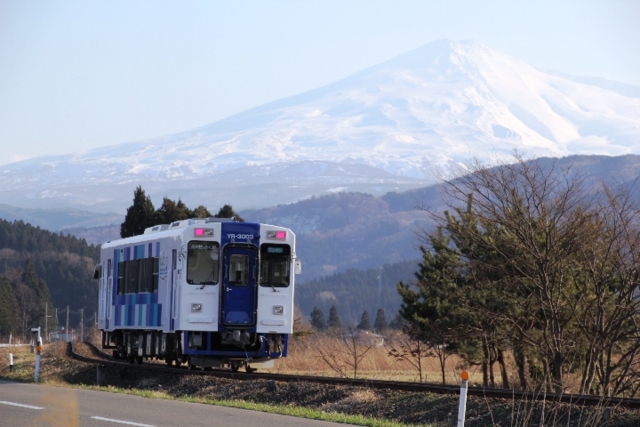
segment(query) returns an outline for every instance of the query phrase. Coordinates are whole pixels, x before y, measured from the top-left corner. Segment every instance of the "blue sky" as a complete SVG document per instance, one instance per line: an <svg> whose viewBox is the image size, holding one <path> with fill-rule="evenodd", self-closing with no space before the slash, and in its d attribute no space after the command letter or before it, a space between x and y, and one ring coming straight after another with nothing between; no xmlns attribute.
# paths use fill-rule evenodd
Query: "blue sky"
<svg viewBox="0 0 640 427"><path fill-rule="evenodd" d="M162 136L207 124L249 108L327 84L437 39L475 40L543 69L556 69L573 75L602 77L640 86L640 0L443 1L376 0L238 1L87 0L77 1L42 0L0 0L0 164L47 154L73 153L97 147Z"/></svg>

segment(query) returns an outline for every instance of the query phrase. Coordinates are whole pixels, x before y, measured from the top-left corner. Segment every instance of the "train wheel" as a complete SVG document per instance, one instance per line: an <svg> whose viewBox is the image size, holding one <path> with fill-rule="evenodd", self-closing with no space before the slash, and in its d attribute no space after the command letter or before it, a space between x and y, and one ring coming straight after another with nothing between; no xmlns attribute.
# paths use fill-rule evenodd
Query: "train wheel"
<svg viewBox="0 0 640 427"><path fill-rule="evenodd" d="M165 362L167 366L172 366L173 362L173 359L170 357L166 357Z"/></svg>
<svg viewBox="0 0 640 427"><path fill-rule="evenodd" d="M143 357L141 356L136 356L136 361L138 365L141 365L143 362Z"/></svg>
<svg viewBox="0 0 640 427"><path fill-rule="evenodd" d="M237 364L231 364L231 368L232 372L238 372L240 366Z"/></svg>
<svg viewBox="0 0 640 427"><path fill-rule="evenodd" d="M252 373L257 371L257 368L255 368L249 367L251 366L247 364L245 368L246 372L248 373Z"/></svg>

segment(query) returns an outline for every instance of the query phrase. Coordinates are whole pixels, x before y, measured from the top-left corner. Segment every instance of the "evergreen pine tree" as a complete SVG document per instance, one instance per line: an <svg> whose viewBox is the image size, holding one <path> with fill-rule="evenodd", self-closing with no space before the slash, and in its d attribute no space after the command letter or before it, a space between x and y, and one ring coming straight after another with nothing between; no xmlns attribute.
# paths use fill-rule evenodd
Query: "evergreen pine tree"
<svg viewBox="0 0 640 427"><path fill-rule="evenodd" d="M371 330L371 324L368 312L364 311L361 317L361 321L360 322L357 326L358 329L365 330Z"/></svg>
<svg viewBox="0 0 640 427"><path fill-rule="evenodd" d="M198 218L207 218L212 217L212 215L205 206L201 205L200 204L193 212L193 217Z"/></svg>
<svg viewBox="0 0 640 427"><path fill-rule="evenodd" d="M443 385L445 382L445 360L451 353L463 350L468 355L477 347L478 335L469 330L468 325L474 324L473 314L465 307L469 306L465 277L461 274L463 262L459 252L450 248L450 238L443 233L443 228L439 227L436 232L429 235L432 251L420 246L423 257L415 276L417 281L412 284L397 283L397 289L402 299L400 314L410 324L416 328L411 328L412 338L430 344L435 351L442 350L438 353Z"/></svg>
<svg viewBox="0 0 640 427"><path fill-rule="evenodd" d="M334 304L332 306L329 313L329 318L327 324L328 327L332 329L341 329L342 325L336 308Z"/></svg>
<svg viewBox="0 0 640 427"><path fill-rule="evenodd" d="M155 219L155 210L150 198L145 193L141 186L138 186L134 192L133 204L127 210L124 222L121 225L121 229L120 234L122 238L143 234L145 229L154 225Z"/></svg>
<svg viewBox="0 0 640 427"><path fill-rule="evenodd" d="M384 331L389 327L386 318L385 314L383 309L379 309L377 312L376 317L374 323L374 330L380 333Z"/></svg>
<svg viewBox="0 0 640 427"><path fill-rule="evenodd" d="M7 335L10 333L16 333L16 329L18 316L17 309L17 302L10 282L5 276L0 276L0 334Z"/></svg>
<svg viewBox="0 0 640 427"><path fill-rule="evenodd" d="M162 206L155 211L155 224L170 224L175 221L185 220L191 218L193 212L188 209L184 203L180 200L176 202L164 196Z"/></svg>
<svg viewBox="0 0 640 427"><path fill-rule="evenodd" d="M389 327L390 329L399 330L403 329L404 325L406 325L408 322L404 319L400 313L397 313L393 320L389 323Z"/></svg>
<svg viewBox="0 0 640 427"><path fill-rule="evenodd" d="M21 281L24 286L32 291L25 294L23 291L23 297L31 300L26 304L31 305L28 316L31 320L33 322L38 325L44 325L45 320L44 317L45 313L44 304L51 304L51 294L47 284L43 279L38 276L35 265L31 257L29 257L25 263L23 271L21 275Z"/></svg>
<svg viewBox="0 0 640 427"><path fill-rule="evenodd" d="M51 302L51 297L49 289L45 281L38 276L35 266L31 257L29 257L26 262L24 268L21 278L22 282L31 288L35 290L37 296L44 302Z"/></svg>
<svg viewBox="0 0 640 427"><path fill-rule="evenodd" d="M311 313L310 322L313 327L318 330L323 330L327 327L326 326L324 318L324 315L321 309L316 306L315 305Z"/></svg>
<svg viewBox="0 0 640 427"><path fill-rule="evenodd" d="M244 219L237 214L233 209L231 205L225 204L218 212L214 217L217 218L235 218L239 222L244 222Z"/></svg>

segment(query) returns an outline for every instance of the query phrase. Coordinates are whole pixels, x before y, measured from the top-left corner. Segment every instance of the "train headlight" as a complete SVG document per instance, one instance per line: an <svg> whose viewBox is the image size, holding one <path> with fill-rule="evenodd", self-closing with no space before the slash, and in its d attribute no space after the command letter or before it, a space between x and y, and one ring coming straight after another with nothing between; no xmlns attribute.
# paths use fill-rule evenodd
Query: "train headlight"
<svg viewBox="0 0 640 427"><path fill-rule="evenodd" d="M272 311L274 315L283 315L284 313L284 307L280 305L276 305L278 306L273 306L273 311Z"/></svg>
<svg viewBox="0 0 640 427"><path fill-rule="evenodd" d="M202 304L200 303L192 303L191 306L191 312L200 312L202 309Z"/></svg>
<svg viewBox="0 0 640 427"><path fill-rule="evenodd" d="M279 231L274 230L270 231L267 231L267 238L269 239L282 240L286 240L286 231Z"/></svg>
<svg viewBox="0 0 640 427"><path fill-rule="evenodd" d="M194 236L197 237L213 237L214 235L214 231L213 229L203 228L195 228L194 231Z"/></svg>

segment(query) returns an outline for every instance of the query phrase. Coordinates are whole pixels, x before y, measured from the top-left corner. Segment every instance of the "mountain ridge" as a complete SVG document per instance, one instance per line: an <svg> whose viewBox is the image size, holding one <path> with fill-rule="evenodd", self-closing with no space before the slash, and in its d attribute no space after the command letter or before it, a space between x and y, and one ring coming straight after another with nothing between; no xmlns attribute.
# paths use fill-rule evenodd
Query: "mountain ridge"
<svg viewBox="0 0 640 427"><path fill-rule="evenodd" d="M364 269L377 268L382 265L415 260L420 257L419 245L421 233L434 225L425 209L438 212L446 209L439 184L400 192L388 192L379 196L355 192L337 191L329 195L315 196L293 203L275 205L258 209L237 209L238 214L248 221L268 223L290 227L297 236L298 255L303 259L304 273L300 280L307 281L353 268ZM613 186L626 183L630 185L636 182L640 176L640 155L628 155L615 157L592 155L577 155L560 158L541 157L536 160L549 167L553 163L558 171L569 169L583 178L585 188L595 188L601 181ZM51 224L59 224L51 231L62 231L85 239L90 243L99 244L118 237L125 210L113 226L104 225L111 216L97 216L92 220L90 213L38 209L34 211L26 210L9 210L10 214L15 216L17 212L38 221L32 225L51 229ZM640 188L636 183L634 196L640 197ZM5 218L6 212L0 204L0 218ZM201 200L189 206L202 204ZM130 196L129 205L133 202Z"/></svg>
<svg viewBox="0 0 640 427"><path fill-rule="evenodd" d="M590 84L583 78L567 78L535 69L520 60L492 50L478 42L439 40L368 68L329 85L250 109L206 126L164 137L115 145L70 155L48 156L0 166L0 195L5 203L26 207L51 206L117 211L127 206L134 188L141 184L155 200L166 196L192 204L206 196L213 206L221 201L242 209L292 202L314 195L331 194L337 188L380 195L393 190L399 192L436 183L438 175L447 177L465 168L466 162L475 157L485 161L508 158L515 149L533 157L579 154L640 154L640 99L620 94L631 89L607 90L604 83ZM321 163L332 173L316 176L304 169L313 169Z"/></svg>

